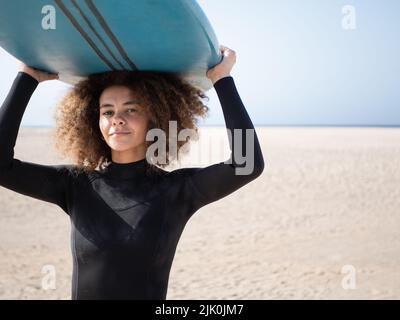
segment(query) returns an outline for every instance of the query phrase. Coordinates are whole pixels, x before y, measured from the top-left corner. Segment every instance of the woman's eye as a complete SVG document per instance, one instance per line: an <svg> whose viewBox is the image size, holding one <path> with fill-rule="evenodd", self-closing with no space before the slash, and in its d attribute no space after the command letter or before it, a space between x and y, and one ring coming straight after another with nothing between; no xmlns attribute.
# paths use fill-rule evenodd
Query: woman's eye
<svg viewBox="0 0 400 320"><path fill-rule="evenodd" d="M104 112L103 115L106 115L113 112L114 111L106 111L108 112ZM131 109L134 113L135 112L138 110L131 108L126 110L131 111Z"/></svg>

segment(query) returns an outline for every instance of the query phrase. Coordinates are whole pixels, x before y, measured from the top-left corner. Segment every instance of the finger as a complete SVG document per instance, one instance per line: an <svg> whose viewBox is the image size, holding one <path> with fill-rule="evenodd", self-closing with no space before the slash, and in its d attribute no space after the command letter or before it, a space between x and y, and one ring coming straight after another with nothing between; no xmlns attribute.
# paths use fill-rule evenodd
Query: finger
<svg viewBox="0 0 400 320"><path fill-rule="evenodd" d="M232 50L230 48L223 45L220 46L222 52L228 51Z"/></svg>
<svg viewBox="0 0 400 320"><path fill-rule="evenodd" d="M42 73L44 73L48 76L57 76L58 74L59 73L54 73L45 71Z"/></svg>

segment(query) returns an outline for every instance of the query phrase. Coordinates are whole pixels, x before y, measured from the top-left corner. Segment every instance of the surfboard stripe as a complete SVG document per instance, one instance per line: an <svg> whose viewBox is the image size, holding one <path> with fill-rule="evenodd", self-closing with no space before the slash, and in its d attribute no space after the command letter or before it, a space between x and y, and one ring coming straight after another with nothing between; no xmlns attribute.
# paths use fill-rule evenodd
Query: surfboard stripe
<svg viewBox="0 0 400 320"><path fill-rule="evenodd" d="M65 15L70 21L72 24L82 36L95 52L99 57L110 69L114 71L117 70L113 65L102 53L96 45L90 38L87 33L86 33L66 7L64 5L61 0L54 0L55 2L60 8Z"/></svg>
<svg viewBox="0 0 400 320"><path fill-rule="evenodd" d="M116 47L119 51L121 55L133 70L138 70L137 66L133 63L120 43L117 38L113 33L103 17L96 7L92 1L93 0L85 0L85 1L87 5L93 13L102 27Z"/></svg>
<svg viewBox="0 0 400 320"><path fill-rule="evenodd" d="M77 4L76 0L71 0L71 1L77 10L88 26L96 36L103 45L107 51L118 65L123 69L125 69L125 67L117 58L114 54L101 36L96 30L85 14L82 10L78 3Z"/></svg>

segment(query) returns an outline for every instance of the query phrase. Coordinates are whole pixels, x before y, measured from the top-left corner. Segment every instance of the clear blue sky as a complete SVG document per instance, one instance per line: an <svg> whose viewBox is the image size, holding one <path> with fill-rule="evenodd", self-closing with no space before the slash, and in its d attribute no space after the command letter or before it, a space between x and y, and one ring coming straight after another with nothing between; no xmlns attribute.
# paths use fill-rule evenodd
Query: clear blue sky
<svg viewBox="0 0 400 320"><path fill-rule="evenodd" d="M342 125L400 125L400 0L354 0L350 1L322 0L198 0L207 15L221 43L237 51L237 62L232 73L240 94L255 125L283 124ZM51 117L57 100L66 92L68 86L58 82L46 82L38 87L23 118L22 125L54 125ZM16 66L13 58L0 49L0 67L2 71L0 87L0 98L3 102L16 73ZM210 98L211 115L204 124L209 125L224 125L223 116L215 91L207 92ZM355 29L343 28L342 19L349 14L341 12L344 5L352 5L355 9Z"/></svg>

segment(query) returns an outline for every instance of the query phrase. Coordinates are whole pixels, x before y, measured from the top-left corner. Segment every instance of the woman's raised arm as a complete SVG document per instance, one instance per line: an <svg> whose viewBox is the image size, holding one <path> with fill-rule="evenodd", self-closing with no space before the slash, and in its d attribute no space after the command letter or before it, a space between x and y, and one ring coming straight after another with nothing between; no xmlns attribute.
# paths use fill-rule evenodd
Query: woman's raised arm
<svg viewBox="0 0 400 320"><path fill-rule="evenodd" d="M20 71L17 75L7 96L0 109L0 186L37 199L56 204L68 213L67 203L68 189L71 181L70 176L71 170L73 166L65 165L53 166L43 165L22 161L14 158L14 148L20 125L24 112L33 93L40 81L50 80L57 77L42 74L36 70L33 74L27 69Z"/></svg>
<svg viewBox="0 0 400 320"><path fill-rule="evenodd" d="M221 46L224 57L222 62L207 73L208 76L212 81L222 107L227 130L230 134L229 142L231 151L231 157L226 161L218 163L202 168L185 168L180 170L186 177L185 190L187 197L191 200L194 211L207 204L220 199L235 191L260 176L264 169L264 160L259 141L253 124L238 93L234 80L229 74L236 60L236 55L234 51L227 48L228 47Z"/></svg>

